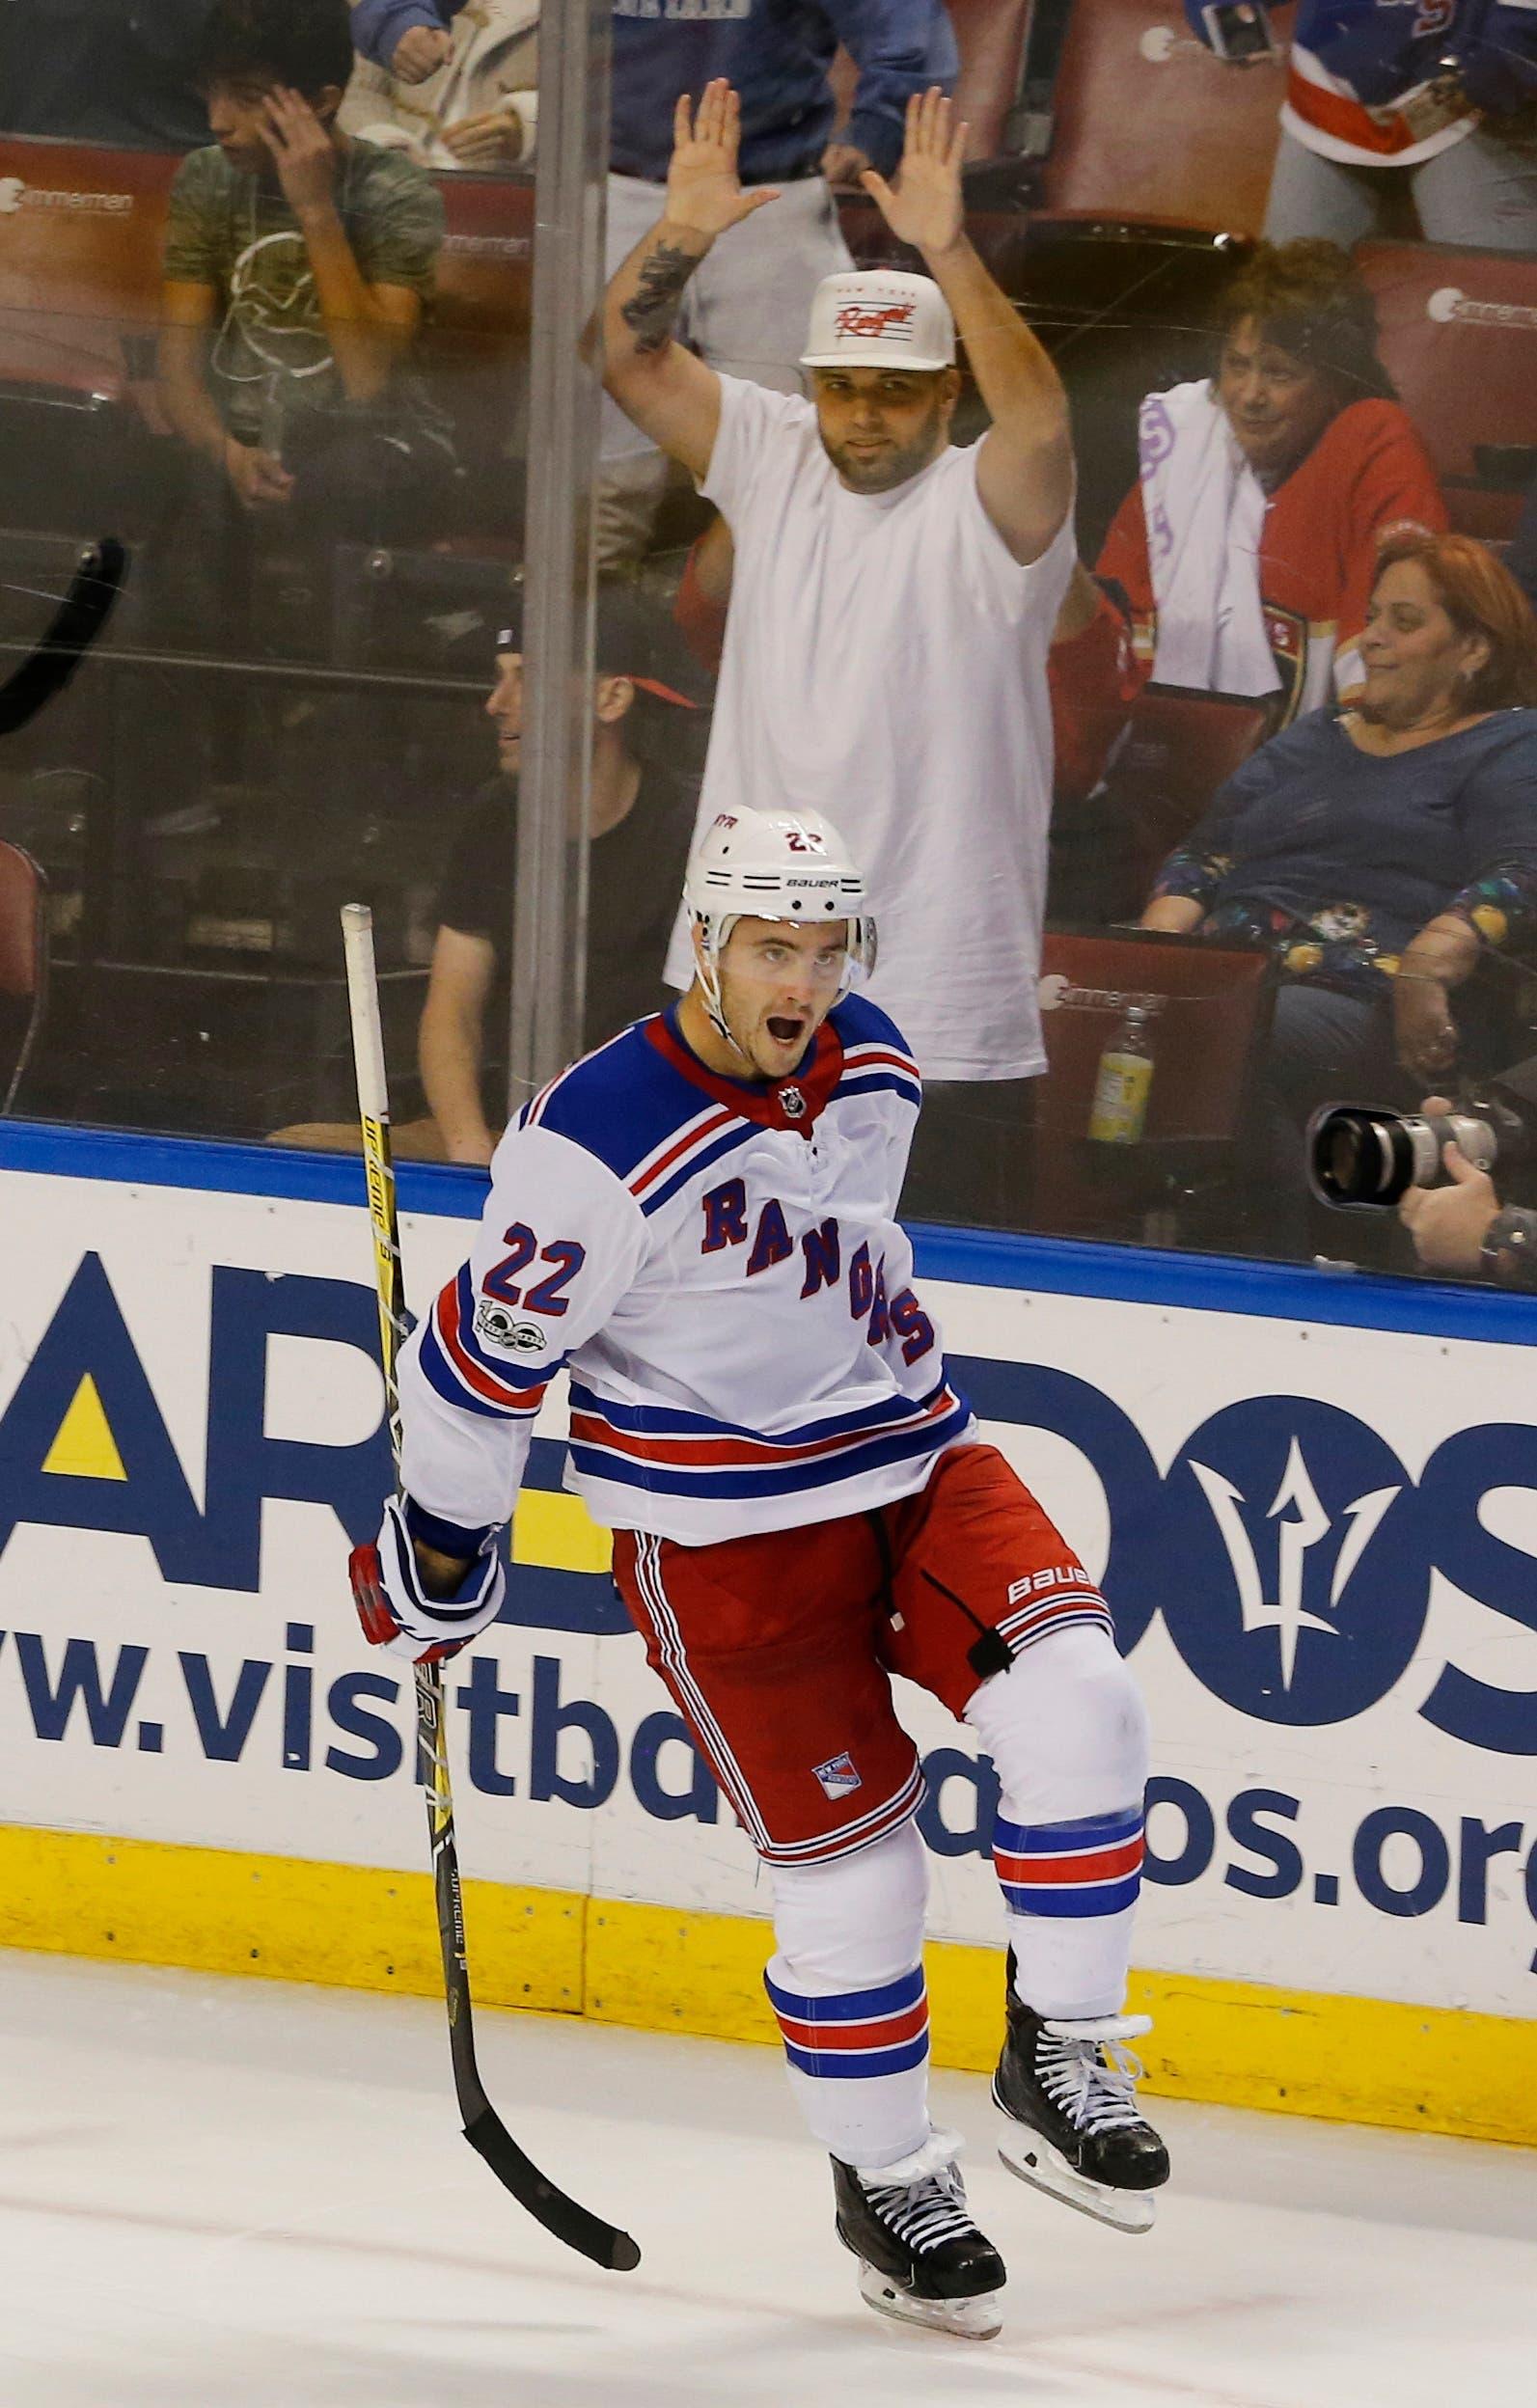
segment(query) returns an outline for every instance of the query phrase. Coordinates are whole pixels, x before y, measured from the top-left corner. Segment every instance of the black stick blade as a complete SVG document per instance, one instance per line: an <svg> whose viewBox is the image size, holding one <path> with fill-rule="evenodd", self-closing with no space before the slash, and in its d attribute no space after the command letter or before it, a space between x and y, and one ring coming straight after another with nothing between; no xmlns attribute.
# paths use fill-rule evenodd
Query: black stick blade
<svg viewBox="0 0 1537 2408"><path fill-rule="evenodd" d="M489 2105L465 2124L464 2137L480 2153L497 2176L528 2211L558 2239L608 2271L630 2271L641 2263L641 2252L633 2237L587 2210L550 2182L513 2140Z"/></svg>

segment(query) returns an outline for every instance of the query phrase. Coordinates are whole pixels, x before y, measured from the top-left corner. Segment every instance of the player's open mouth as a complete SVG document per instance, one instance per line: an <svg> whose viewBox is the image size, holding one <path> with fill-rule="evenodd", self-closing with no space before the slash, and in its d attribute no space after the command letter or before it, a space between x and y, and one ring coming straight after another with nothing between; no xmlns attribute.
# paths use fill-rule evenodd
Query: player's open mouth
<svg viewBox="0 0 1537 2408"><path fill-rule="evenodd" d="M804 1019L781 1015L769 1016L767 1023L768 1032L778 1044L787 1045L799 1042L807 1026Z"/></svg>

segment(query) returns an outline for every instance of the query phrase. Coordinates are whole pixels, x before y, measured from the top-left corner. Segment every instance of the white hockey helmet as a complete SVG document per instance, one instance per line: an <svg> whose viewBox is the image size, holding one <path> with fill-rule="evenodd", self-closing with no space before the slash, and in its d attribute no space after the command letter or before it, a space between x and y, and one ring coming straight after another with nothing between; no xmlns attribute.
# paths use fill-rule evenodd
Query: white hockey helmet
<svg viewBox="0 0 1537 2408"><path fill-rule="evenodd" d="M719 960L737 919L746 916L808 926L845 920L850 924L847 961L838 993L844 993L859 971L868 975L876 961L876 930L866 908L865 880L843 836L824 815L810 807L764 811L745 806L719 813L699 841L688 862L683 901L701 939L701 984L712 1022L730 1042L720 1009Z"/></svg>

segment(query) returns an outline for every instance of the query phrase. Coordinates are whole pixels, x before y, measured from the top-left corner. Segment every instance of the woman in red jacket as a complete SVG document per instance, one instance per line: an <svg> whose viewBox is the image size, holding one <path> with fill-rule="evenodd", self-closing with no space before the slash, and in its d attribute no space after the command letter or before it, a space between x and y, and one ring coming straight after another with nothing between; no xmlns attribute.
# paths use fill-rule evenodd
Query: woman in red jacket
<svg viewBox="0 0 1537 2408"><path fill-rule="evenodd" d="M1274 698L1275 726L1355 690L1360 679L1357 650L1384 533L1402 520L1441 533L1448 522L1433 467L1376 354L1374 304L1343 253L1328 242L1261 243L1225 294L1215 375L1145 397L1139 421L1140 477L1114 518L1097 563L1099 579L1115 581L1129 597L1140 673L1177 687Z"/></svg>

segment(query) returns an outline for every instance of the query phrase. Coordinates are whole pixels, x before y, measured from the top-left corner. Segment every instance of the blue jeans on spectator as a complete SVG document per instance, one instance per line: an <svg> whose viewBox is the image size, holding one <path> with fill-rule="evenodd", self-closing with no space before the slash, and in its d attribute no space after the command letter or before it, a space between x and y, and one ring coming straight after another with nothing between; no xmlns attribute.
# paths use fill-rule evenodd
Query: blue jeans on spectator
<svg viewBox="0 0 1537 2408"><path fill-rule="evenodd" d="M1283 130L1278 146L1263 231L1270 242L1283 242L1304 235L1332 239L1348 250L1355 242L1385 233L1384 212L1390 196L1408 185L1424 240L1529 252L1537 249L1537 158L1529 148L1481 126L1451 147L1413 167L1359 166L1324 157Z"/></svg>

